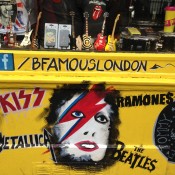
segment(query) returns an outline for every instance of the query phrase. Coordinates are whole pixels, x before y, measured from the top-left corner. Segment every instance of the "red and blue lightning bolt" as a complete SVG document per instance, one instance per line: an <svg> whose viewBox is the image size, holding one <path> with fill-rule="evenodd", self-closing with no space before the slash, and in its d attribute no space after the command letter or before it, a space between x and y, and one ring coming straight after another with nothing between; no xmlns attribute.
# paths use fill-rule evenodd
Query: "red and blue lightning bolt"
<svg viewBox="0 0 175 175"><path fill-rule="evenodd" d="M99 111L107 105L105 102L102 104L96 104L99 102L104 98L108 90L109 93L109 89L105 91L96 91L94 90L95 86L95 84L89 92L85 92L80 95L63 113L60 117L59 122L59 124L67 122L73 120L75 120L75 117L72 116L72 113L76 111L81 111L84 115L86 117L80 118L79 118L75 124L71 127L59 141L60 143L71 136L85 124Z"/></svg>

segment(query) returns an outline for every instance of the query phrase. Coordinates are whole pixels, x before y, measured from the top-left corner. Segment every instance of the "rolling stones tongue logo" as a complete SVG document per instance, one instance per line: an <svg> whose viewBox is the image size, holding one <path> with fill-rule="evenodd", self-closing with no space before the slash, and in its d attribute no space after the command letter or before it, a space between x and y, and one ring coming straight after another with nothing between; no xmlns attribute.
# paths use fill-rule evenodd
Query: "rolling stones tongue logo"
<svg viewBox="0 0 175 175"><path fill-rule="evenodd" d="M100 18L101 15L103 11L102 8L102 6L96 5L94 8L92 16L93 20L98 20L96 19Z"/></svg>

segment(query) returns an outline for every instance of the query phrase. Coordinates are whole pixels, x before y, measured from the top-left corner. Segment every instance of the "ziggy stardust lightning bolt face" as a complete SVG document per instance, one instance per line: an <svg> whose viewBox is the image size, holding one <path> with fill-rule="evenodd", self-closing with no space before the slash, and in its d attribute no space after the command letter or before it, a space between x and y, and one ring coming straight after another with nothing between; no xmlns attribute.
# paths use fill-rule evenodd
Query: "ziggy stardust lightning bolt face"
<svg viewBox="0 0 175 175"><path fill-rule="evenodd" d="M104 100L105 94L98 94L94 91L89 92L85 92L81 94L77 94L73 96L73 98L66 102L59 110L59 114L58 119L53 128L53 133L57 136L58 142L61 148L61 152L60 155L64 157L68 155L74 160L79 161L99 161L104 158L108 143L109 132L110 126L110 116L111 110L110 106Z"/></svg>

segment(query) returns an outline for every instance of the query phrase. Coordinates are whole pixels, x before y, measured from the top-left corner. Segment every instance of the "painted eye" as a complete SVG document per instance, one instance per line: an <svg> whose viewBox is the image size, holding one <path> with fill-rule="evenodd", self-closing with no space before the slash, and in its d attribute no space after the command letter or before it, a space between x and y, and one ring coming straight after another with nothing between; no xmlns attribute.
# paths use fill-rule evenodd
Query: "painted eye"
<svg viewBox="0 0 175 175"><path fill-rule="evenodd" d="M98 123L104 124L108 122L108 120L106 116L102 115L97 115L96 114L95 119Z"/></svg>
<svg viewBox="0 0 175 175"><path fill-rule="evenodd" d="M74 111L73 113L72 111L72 116L77 118L81 118L85 117L83 113L79 111Z"/></svg>

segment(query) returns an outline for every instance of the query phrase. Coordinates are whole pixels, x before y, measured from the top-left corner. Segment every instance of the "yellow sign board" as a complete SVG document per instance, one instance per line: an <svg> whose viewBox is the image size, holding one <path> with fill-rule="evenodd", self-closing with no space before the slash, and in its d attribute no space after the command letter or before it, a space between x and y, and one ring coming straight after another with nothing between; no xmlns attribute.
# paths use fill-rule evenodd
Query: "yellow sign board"
<svg viewBox="0 0 175 175"><path fill-rule="evenodd" d="M104 53L98 54L93 53L88 55L83 53L79 53L75 54L79 63L83 60L90 61L90 57L98 62L100 67L108 60L112 60L116 63L126 60L126 56L129 61L123 65L126 65L137 60L141 63L140 70L129 69L127 74L118 69L108 70L101 71L104 77L96 70L88 70L88 66L84 71L84 75L80 67L75 70L66 70L66 65L61 72L52 67L52 71L45 62L35 71L32 66L34 58L40 62L43 57L48 57L47 62L52 62L53 58L75 60L74 53L44 52L32 52L28 54L21 52L14 52L12 57L8 56L10 53L2 53L1 58L1 69L0 82L1 86L0 93L0 159L1 165L0 172L5 175L18 174L32 174L37 175L41 174L52 175L85 175L90 174L99 175L103 174L116 175L174 175L175 165L175 93L174 89L175 83L173 79L175 71L174 62L172 55L164 56L168 58L163 60L163 55L148 55L147 59L145 55L141 56L136 54L131 55L123 54L109 54L109 57L105 59ZM58 59L52 63L57 64ZM72 82L71 79L78 79ZM92 73L97 72L96 76ZM152 66L155 70L149 68ZM81 72L78 77L78 72Z"/></svg>

